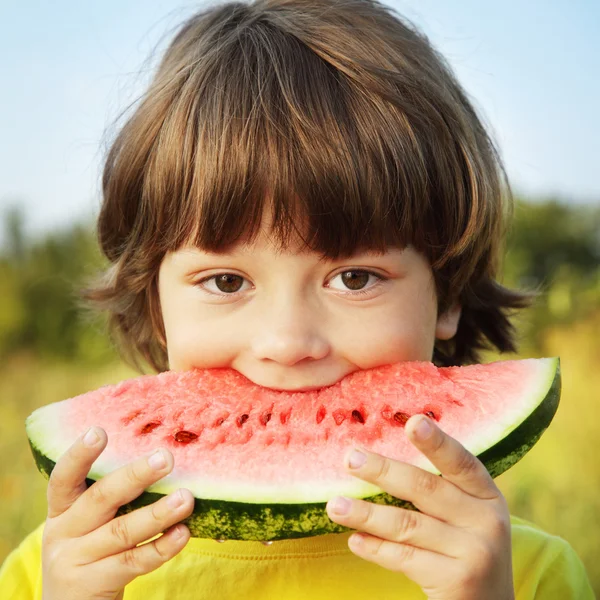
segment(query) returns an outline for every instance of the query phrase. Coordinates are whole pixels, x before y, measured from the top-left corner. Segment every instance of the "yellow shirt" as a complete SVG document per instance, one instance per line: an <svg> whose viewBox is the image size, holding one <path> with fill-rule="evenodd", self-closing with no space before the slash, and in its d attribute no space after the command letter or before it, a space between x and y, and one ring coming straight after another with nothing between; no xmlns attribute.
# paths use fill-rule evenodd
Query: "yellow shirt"
<svg viewBox="0 0 600 600"><path fill-rule="evenodd" d="M366 600L414 600L426 598L419 587L402 574L390 571L356 556L347 548L348 533L274 542L270 547L257 542L229 541L220 544L212 540L192 538L180 554L153 572L138 578L125 588L125 600L200 599L206 600L259 599L290 600ZM549 535L534 525L512 516L513 563L516 600L542 599L547 600L594 600L594 595L582 563L570 545L561 538ZM40 557L42 530L41 525L23 541L7 558L0 570L0 599L5 600L41 600L41 580Z"/></svg>

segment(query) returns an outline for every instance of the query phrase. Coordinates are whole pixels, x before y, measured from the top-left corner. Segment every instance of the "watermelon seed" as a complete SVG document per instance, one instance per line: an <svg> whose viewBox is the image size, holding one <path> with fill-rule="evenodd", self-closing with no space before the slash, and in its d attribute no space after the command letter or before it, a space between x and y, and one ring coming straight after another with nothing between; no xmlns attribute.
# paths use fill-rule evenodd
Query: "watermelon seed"
<svg viewBox="0 0 600 600"><path fill-rule="evenodd" d="M325 406L321 405L318 410L316 416L316 421L318 425L322 420L323 420L326 415L326 411Z"/></svg>
<svg viewBox="0 0 600 600"><path fill-rule="evenodd" d="M403 425L407 422L410 417L410 415L404 412L400 411L394 413L393 420Z"/></svg>
<svg viewBox="0 0 600 600"><path fill-rule="evenodd" d="M273 541L271 540L267 541L261 541L262 544L266 546L269 546L273 544Z"/></svg>
<svg viewBox="0 0 600 600"><path fill-rule="evenodd" d="M434 413L433 411L426 411L424 414L430 418L435 420L437 421L438 419Z"/></svg>
<svg viewBox="0 0 600 600"><path fill-rule="evenodd" d="M249 416L248 414L242 414L241 416L236 419L236 424L237 422L238 427L240 427L248 420Z"/></svg>
<svg viewBox="0 0 600 600"><path fill-rule="evenodd" d="M144 413L141 409L123 418L122 419L123 424L127 425L132 421Z"/></svg>
<svg viewBox="0 0 600 600"><path fill-rule="evenodd" d="M183 443L189 443L193 441L198 438L198 435L195 433L187 431L179 431L174 435L174 439L178 442Z"/></svg>
<svg viewBox="0 0 600 600"><path fill-rule="evenodd" d="M272 413L268 412L270 413L262 413L259 419L262 425L266 426L266 425L271 418L272 414Z"/></svg>
<svg viewBox="0 0 600 600"><path fill-rule="evenodd" d="M365 420L361 412L360 411L356 409L352 411L351 415L354 420L360 422L358 423L364 424Z"/></svg>
<svg viewBox="0 0 600 600"><path fill-rule="evenodd" d="M332 413L332 415L337 426L338 425L339 426L345 420L346 416L345 411L338 409Z"/></svg>
<svg viewBox="0 0 600 600"><path fill-rule="evenodd" d="M142 428L140 432L142 434L146 434L151 432L162 424L161 422L155 422L157 421L153 422L150 422L145 425Z"/></svg>

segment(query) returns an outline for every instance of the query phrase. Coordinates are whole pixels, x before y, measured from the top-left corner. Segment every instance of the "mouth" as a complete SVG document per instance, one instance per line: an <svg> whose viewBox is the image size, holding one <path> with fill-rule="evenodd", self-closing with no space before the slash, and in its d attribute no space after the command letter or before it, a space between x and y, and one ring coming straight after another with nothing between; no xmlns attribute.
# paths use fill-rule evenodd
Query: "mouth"
<svg viewBox="0 0 600 600"><path fill-rule="evenodd" d="M296 393L313 392L334 386L357 369L347 371L339 369L341 371L327 373L325 378L323 374L315 373L306 373L303 377L279 374L275 377L248 377L248 375L242 374L255 384L269 390L290 393ZM307 383L311 380L320 380L319 384L311 383ZM286 385L287 381L290 384Z"/></svg>
<svg viewBox="0 0 600 600"><path fill-rule="evenodd" d="M331 384L305 386L293 388L287 388L275 386L263 386L270 390L279 391L290 393L303 392L307 392L319 390L328 387L335 384Z"/></svg>
<svg viewBox="0 0 600 600"><path fill-rule="evenodd" d="M291 393L295 393L312 392L324 389L332 386L336 384L349 374L347 374L342 377L335 377L330 381L319 384L301 385L296 386L292 385L288 386L284 385L270 384L264 384L257 381L253 382L269 390Z"/></svg>

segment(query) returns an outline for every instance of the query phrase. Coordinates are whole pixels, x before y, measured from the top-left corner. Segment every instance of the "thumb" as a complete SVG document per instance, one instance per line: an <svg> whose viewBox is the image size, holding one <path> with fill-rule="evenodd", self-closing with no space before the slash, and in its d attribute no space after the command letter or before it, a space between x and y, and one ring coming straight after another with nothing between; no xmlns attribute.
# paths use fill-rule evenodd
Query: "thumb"
<svg viewBox="0 0 600 600"><path fill-rule="evenodd" d="M64 513L87 488L85 480L93 463L104 449L107 443L107 436L105 431L98 427L92 427L84 435L79 437L67 451L59 458L50 475L47 491L48 513L48 518L54 518Z"/></svg>

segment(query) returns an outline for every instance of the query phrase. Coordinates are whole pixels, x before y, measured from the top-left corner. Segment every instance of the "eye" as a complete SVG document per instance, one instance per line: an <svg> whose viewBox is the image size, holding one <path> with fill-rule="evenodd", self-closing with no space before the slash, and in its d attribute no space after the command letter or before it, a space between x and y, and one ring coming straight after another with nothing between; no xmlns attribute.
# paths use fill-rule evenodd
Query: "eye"
<svg viewBox="0 0 600 600"><path fill-rule="evenodd" d="M249 283L245 278L239 275L231 273L221 273L201 280L196 284L205 289L206 291L217 294L232 294L241 291L244 285ZM249 287L244 288L249 290Z"/></svg>
<svg viewBox="0 0 600 600"><path fill-rule="evenodd" d="M377 284L377 283L385 278L369 271L356 269L352 269L339 273L330 280L329 287L343 291L359 291L370 288ZM333 283L339 281L340 281L343 287L337 285L333 285Z"/></svg>

